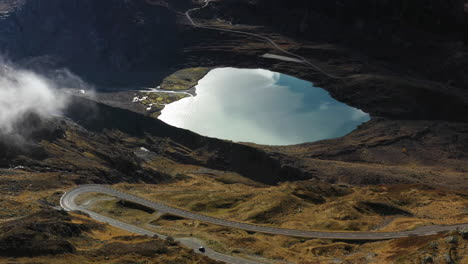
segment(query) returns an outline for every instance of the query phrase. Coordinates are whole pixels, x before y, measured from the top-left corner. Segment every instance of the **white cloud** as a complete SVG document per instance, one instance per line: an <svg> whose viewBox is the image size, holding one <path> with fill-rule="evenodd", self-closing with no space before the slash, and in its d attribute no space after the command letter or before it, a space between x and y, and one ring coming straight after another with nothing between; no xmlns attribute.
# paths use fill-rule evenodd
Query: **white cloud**
<svg viewBox="0 0 468 264"><path fill-rule="evenodd" d="M13 134L20 131L14 131L15 124L23 120L24 116L30 113L34 113L43 119L55 114L60 114L67 104L67 97L62 93L58 93L55 81L30 71L15 67L10 64L0 60L0 134Z"/></svg>

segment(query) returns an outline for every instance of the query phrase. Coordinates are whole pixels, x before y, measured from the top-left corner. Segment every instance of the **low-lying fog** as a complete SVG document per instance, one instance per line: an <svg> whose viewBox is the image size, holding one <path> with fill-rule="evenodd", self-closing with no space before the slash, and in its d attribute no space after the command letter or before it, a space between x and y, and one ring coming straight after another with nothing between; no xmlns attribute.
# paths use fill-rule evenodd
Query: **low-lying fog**
<svg viewBox="0 0 468 264"><path fill-rule="evenodd" d="M57 71L47 77L29 70L20 68L0 58L0 135L7 135L11 136L16 134L27 135L31 131L19 131L31 126L24 126L20 125L23 120L32 114L42 119L46 119L55 115L60 115L67 105L69 101L67 94L59 90L63 88L83 89L87 85L78 77L65 70Z"/></svg>

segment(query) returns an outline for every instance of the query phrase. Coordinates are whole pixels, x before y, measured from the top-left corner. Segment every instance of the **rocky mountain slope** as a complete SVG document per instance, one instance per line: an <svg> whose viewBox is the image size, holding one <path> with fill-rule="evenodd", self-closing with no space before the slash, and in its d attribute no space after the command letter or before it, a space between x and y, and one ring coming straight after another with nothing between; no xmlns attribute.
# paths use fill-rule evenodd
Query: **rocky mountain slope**
<svg viewBox="0 0 468 264"><path fill-rule="evenodd" d="M255 1L244 1L254 7L255 11L264 14L264 19L286 30L301 33L314 33L310 29L314 28L314 15L318 14L326 19L333 20L341 26L351 28L362 32L378 34L376 37L390 38L395 33L406 28L412 28L445 35L455 35L462 36L465 32L463 27L464 19L464 0L432 1L428 2L419 0L375 1L370 0L360 1L314 1L298 0L294 1L276 0L271 1L265 0L257 0ZM230 1L237 4L243 1Z"/></svg>
<svg viewBox="0 0 468 264"><path fill-rule="evenodd" d="M99 79L106 79L105 73L145 71L165 67L174 62L180 43L175 36L176 28L176 15L168 7L156 4L152 4L148 1L126 1L114 0L94 1L90 0L80 1L66 1L54 0L45 2L38 0L26 0L24 1L4 1L4 5L7 10L0 21L0 53L4 54L14 61L21 61L26 65L36 69L66 67L78 73L84 77ZM119 74L112 74L108 79L119 79Z"/></svg>
<svg viewBox="0 0 468 264"><path fill-rule="evenodd" d="M464 11L464 0L445 0L423 1L416 0L406 1L303 1L299 0L293 1L280 0L264 1L223 0L214 2L211 7L200 12L200 17L209 18L223 18L235 24L253 24L266 26L303 41L307 39L316 43L338 44L350 49L356 54L361 54L367 60L371 59L385 64L385 68L405 75L447 83L463 88L468 84L468 80L463 73L467 71L467 51L466 46L468 35L467 27L468 13Z"/></svg>

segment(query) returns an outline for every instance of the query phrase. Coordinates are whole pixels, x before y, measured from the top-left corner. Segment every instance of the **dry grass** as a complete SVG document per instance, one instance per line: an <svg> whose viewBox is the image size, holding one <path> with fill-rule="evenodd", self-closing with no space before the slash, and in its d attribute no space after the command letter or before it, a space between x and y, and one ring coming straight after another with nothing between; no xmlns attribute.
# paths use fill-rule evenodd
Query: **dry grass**
<svg viewBox="0 0 468 264"><path fill-rule="evenodd" d="M156 185L120 184L114 187L133 194L181 208L217 217L260 224L307 230L338 230L361 231L372 230L387 231L408 230L425 224L443 224L467 222L466 207L466 199L450 191L438 190L411 185L401 186L337 187L343 193L333 196L327 186L308 186L314 182L286 183L276 186L250 185L249 182L226 184L222 172L212 171L208 173L188 173L201 170L194 166L179 166L173 167L167 163L167 170L182 173L190 177L176 182ZM274 259L283 259L296 263L311 261L328 261L334 258L356 260L369 258L369 252L382 252L378 256L372 257L370 263L393 263L386 258L391 259L396 248L404 251L399 255L412 255L411 250L404 250L399 247L413 239L401 240L398 245L388 241L357 245L312 239L302 239L254 233L202 223L186 219L161 218L156 214L148 214L134 209L124 210L114 201L97 201L92 209L167 235L199 238L221 252L248 255L258 255ZM359 208L359 201L372 201L388 204L408 211L415 216L383 215L365 208ZM315 192L323 196L325 202L317 204L315 199L304 199L293 194L299 189L315 188ZM416 242L414 247L424 247ZM240 176L229 175L232 179ZM417 241L425 241L422 237ZM354 257L349 256L352 251ZM444 240L439 237L435 239Z"/></svg>
<svg viewBox="0 0 468 264"><path fill-rule="evenodd" d="M447 190L426 188L414 185L355 187L334 187L336 190L315 182L284 183L278 186L266 186L254 182L234 173L209 170L190 165L181 165L161 158L156 162L150 162L144 166L173 175L181 174L183 179L165 184L121 184L114 186L124 191L153 200L162 202L178 207L218 217L240 221L290 228L317 230L372 230L378 227L380 231L390 231L408 229L431 223L442 224L467 222L466 212L467 204L465 197ZM87 194L79 198L80 204L93 199L92 209L167 235L199 238L221 252L243 255L258 254L266 258L283 259L295 263L325 263L336 258L357 263L362 260L372 263L413 263L407 259L416 259L423 255L422 251L428 251L428 243L435 240L439 245L438 254L445 255L450 247L442 236L376 242L359 245L313 239L302 239L254 233L202 223L185 219L158 218L157 213L149 214L139 210L125 208L101 194ZM5 196L2 200L8 207L8 211L16 213L20 216L39 209L38 199L53 202L60 196L62 188L55 188L55 184L51 184L59 178L58 173L25 173L1 177L6 182L20 182L21 191ZM79 251L91 250L99 245L97 241L129 243L135 242L116 238L132 236L132 234L110 226L103 230L96 230L88 234L90 240L85 243L81 239L72 240ZM374 201L389 204L411 212L415 216L385 216L361 207L358 211L360 201ZM45 263L72 263L75 259L83 263L91 263L87 257L76 257L64 255L53 261L51 257L42 257L36 260ZM461 241L457 247L459 257L467 253ZM86 217L77 215L75 221L85 221ZM26 259L15 259L15 263L27 263ZM311 195L308 191L318 195L324 200ZM332 193L337 190L342 193L337 195ZM377 256L369 257L371 253L377 253ZM42 179L38 187L37 179ZM18 211L22 207L24 212Z"/></svg>
<svg viewBox="0 0 468 264"><path fill-rule="evenodd" d="M177 71L164 79L161 85L161 89L172 90L186 90L191 88L197 85L198 81L204 77L210 70L209 68L196 67L198 68L189 68Z"/></svg>
<svg viewBox="0 0 468 264"><path fill-rule="evenodd" d="M375 187L353 188L350 194L334 197L325 197L325 202L321 204L316 204L293 194L304 183L294 184L287 183L276 187L267 187L251 186L244 184L224 184L218 181L214 181L213 177L200 175L191 175L192 179L156 186L118 185L123 189L152 200L159 201L181 208L223 218L247 222L277 225L283 227L310 230L342 230L365 231L378 228L383 231L406 230L425 224L449 224L466 222L468 218L465 210L468 206L465 198L450 192L419 189L415 186L406 186L394 189ZM398 215L386 215L360 207L359 201L371 201L385 204L408 211L415 216L410 217ZM386 221L391 224L382 226Z"/></svg>

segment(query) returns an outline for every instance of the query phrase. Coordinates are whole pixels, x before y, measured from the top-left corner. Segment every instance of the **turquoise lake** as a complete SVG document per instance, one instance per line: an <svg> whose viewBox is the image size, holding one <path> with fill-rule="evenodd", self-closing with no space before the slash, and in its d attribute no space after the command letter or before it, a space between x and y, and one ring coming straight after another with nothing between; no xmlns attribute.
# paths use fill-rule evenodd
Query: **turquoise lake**
<svg viewBox="0 0 468 264"><path fill-rule="evenodd" d="M314 86L309 82L283 74L261 69L218 68L211 71L202 79L196 87L196 96L188 97L168 105L164 108L159 119L171 125L193 131L201 135L240 142L249 142L268 145L289 145L341 137L354 130L359 125L370 120L370 116L359 109L351 107L332 98L326 90Z"/></svg>

